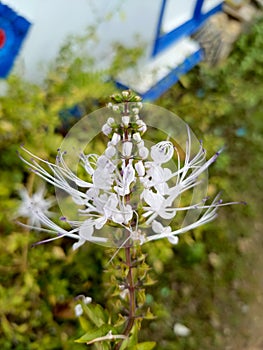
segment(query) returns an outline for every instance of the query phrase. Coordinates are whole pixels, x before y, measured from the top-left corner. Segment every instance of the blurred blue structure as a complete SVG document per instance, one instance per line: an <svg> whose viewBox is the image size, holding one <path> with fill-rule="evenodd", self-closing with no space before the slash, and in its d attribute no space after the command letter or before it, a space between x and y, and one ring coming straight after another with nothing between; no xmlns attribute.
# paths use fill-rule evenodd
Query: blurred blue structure
<svg viewBox="0 0 263 350"><path fill-rule="evenodd" d="M4 0L7 5L0 5L0 56L1 76L6 77L10 71L12 65L30 25L28 21L17 15L11 8L27 17L34 24L23 48L19 54L19 59L23 65L23 75L30 80L39 81L45 78L45 68L51 62L55 60L60 49L69 35L80 35L85 32L88 25L96 27L97 43L90 48L91 42L87 42L87 46L82 49L87 51L87 56L91 55L96 59L97 69L103 69L109 67L114 56L112 49L112 44L117 42L125 47L132 48L138 45L137 36L143 44L143 56L127 70L122 70L113 78L118 86L134 90L146 100L154 100L179 80L181 76L189 71L205 57L199 42L192 37L208 19L222 9L223 0L135 0L131 1L113 0L109 2L90 0L66 0L47 1L35 0ZM42 70L38 70L41 63Z"/></svg>
<svg viewBox="0 0 263 350"><path fill-rule="evenodd" d="M31 24L24 17L20 16L9 7L0 3L0 78L4 78L7 77L13 65L15 59L18 54L22 44L26 36Z"/></svg>
<svg viewBox="0 0 263 350"><path fill-rule="evenodd" d="M162 0L162 3L157 27L156 38L154 43L152 55L153 57L157 55L180 39L182 37L189 36L196 32L200 27L209 17L222 10L223 5L223 1L210 1L210 5L208 8L204 6L207 2L209 5L209 1L201 0L188 1L188 6L192 9L191 14L183 22L167 31L162 32L165 27L165 14L169 9L169 0Z"/></svg>
<svg viewBox="0 0 263 350"><path fill-rule="evenodd" d="M137 67L122 73L116 80L118 87L123 88L131 88L140 94L146 100L151 101L156 99L178 81L182 75L186 74L190 70L204 58L204 53L198 42L190 37L198 31L208 18L222 10L223 0L189 0L185 1L177 0L162 0L160 5L159 17L157 23L155 35L152 45L152 51L150 56L142 62L139 71Z"/></svg>

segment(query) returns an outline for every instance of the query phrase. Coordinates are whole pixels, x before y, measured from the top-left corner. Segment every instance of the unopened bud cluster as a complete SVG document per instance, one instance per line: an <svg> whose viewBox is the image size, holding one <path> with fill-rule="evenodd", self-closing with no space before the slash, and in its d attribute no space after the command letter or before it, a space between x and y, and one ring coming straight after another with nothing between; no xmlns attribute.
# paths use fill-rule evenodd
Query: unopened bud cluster
<svg viewBox="0 0 263 350"><path fill-rule="evenodd" d="M147 159L149 152L147 148L146 148L142 139L142 135L147 131L147 127L145 123L139 116L140 109L142 108L141 102L130 105L128 110L127 105L121 103L117 105L109 105L107 106L115 112L117 107L122 116L121 117L121 121L116 121L113 117L109 117L106 123L102 127L102 131L110 140L105 151L105 156L113 157L119 149L120 154L122 159Z"/></svg>

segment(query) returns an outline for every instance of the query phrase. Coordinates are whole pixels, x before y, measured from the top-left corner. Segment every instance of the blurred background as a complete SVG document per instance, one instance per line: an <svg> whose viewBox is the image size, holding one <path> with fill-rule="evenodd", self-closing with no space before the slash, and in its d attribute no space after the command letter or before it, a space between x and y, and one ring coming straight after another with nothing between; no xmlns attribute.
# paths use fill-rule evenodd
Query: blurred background
<svg viewBox="0 0 263 350"><path fill-rule="evenodd" d="M5 1L0 3L0 158L1 163L0 188L0 349L57 349L80 349L84 347L73 341L83 333L74 312L74 298L81 293L90 296L97 302L107 305L106 287L108 276L103 272L110 257L102 246L87 244L74 253L71 248L72 242L66 239L31 249L31 244L43 238L41 234L25 231L15 224L16 212L20 202L19 192L24 185L30 193L39 185L34 175L29 173L17 154L21 143L40 157L54 161L58 147L67 131L83 116L105 105L110 95L120 88L131 88L144 97L144 101L154 103L180 116L203 141L209 157L224 145L225 150L210 170L210 194L215 194L221 190L224 201L247 201L247 206L241 205L221 208L215 221L182 236L177 246L172 246L165 240L144 245L152 278L159 282L147 290L146 302L158 318L143 323L141 339L157 341L156 349L175 350L223 350L259 350L263 348L262 328L263 324L262 192L263 100L263 30L262 1L233 1L195 0L184 3L175 0L145 1L87 1L46 1L44 5L34 1ZM179 334L173 326L178 323L188 327L185 335Z"/></svg>

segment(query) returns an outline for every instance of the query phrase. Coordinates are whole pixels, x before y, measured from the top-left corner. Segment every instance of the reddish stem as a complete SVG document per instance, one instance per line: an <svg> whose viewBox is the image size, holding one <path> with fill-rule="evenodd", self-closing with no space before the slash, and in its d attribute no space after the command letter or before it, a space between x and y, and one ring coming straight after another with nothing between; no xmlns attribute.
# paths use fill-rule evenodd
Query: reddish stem
<svg viewBox="0 0 263 350"><path fill-rule="evenodd" d="M136 307L136 301L135 288L133 274L132 268L131 251L131 247L129 246L125 248L125 253L126 263L129 269L128 271L127 278L127 286L129 293L129 312L128 321L125 328L122 334L128 337L131 331L134 324L135 319ZM122 341L115 345L115 350L119 350L121 346L123 341Z"/></svg>

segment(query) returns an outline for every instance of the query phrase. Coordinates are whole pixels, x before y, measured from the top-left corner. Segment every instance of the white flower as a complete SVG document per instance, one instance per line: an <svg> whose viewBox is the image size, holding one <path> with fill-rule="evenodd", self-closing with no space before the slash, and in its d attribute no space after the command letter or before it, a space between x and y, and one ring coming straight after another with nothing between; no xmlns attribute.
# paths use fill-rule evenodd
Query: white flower
<svg viewBox="0 0 263 350"><path fill-rule="evenodd" d="M95 154L91 154L87 155L82 154L81 153L80 158L85 169L88 174L93 175L94 171L94 169L96 165L98 158L99 157Z"/></svg>
<svg viewBox="0 0 263 350"><path fill-rule="evenodd" d="M163 168L157 164L149 162L145 162L146 170L147 168L145 177L141 180L145 187L145 188L149 188L154 187L160 194L165 195L169 193L169 187L167 183L167 182L170 178L172 173L170 169L166 168Z"/></svg>
<svg viewBox="0 0 263 350"><path fill-rule="evenodd" d="M186 337L190 335L191 331L189 328L184 325L180 323L175 323L173 330L175 334L182 337Z"/></svg>
<svg viewBox="0 0 263 350"><path fill-rule="evenodd" d="M105 241L107 241L105 238L101 237L93 237L94 229L97 223L98 224L100 228L102 225L102 223L95 220L89 219L88 219L81 224L79 230L79 236L86 241L107 242ZM104 219L103 221L105 222L105 219L103 218ZM98 218L97 220L99 220Z"/></svg>
<svg viewBox="0 0 263 350"><path fill-rule="evenodd" d="M55 201L54 198L45 198L46 190L45 186L43 185L38 188L38 189L31 197L28 192L25 188L24 188L19 191L20 196L22 200L21 204L16 213L17 217L23 217L28 218L28 225L33 226L40 227L41 225L38 214L39 212L44 213L48 217L50 217L54 214L48 210L53 206Z"/></svg>
<svg viewBox="0 0 263 350"><path fill-rule="evenodd" d="M154 220L152 223L152 228L153 232L161 234L165 233L169 233L171 232L171 228L170 226L166 227L165 227L159 222Z"/></svg>
<svg viewBox="0 0 263 350"><path fill-rule="evenodd" d="M167 238L170 243L174 245L178 244L179 240L178 236L176 236L170 235L172 236L168 236Z"/></svg>
<svg viewBox="0 0 263 350"><path fill-rule="evenodd" d="M80 317L83 313L83 309L81 304L77 304L75 307L75 313L76 317Z"/></svg>
<svg viewBox="0 0 263 350"><path fill-rule="evenodd" d="M168 141L164 141L160 142L154 146L151 147L151 154L150 152L151 157L155 163L160 164L162 164L168 162L172 157L174 152L174 148L172 143Z"/></svg>
<svg viewBox="0 0 263 350"><path fill-rule="evenodd" d="M149 217L146 224L150 224L155 218L159 216L164 219L171 219L175 216L176 212L176 208L170 208L169 204L168 206L167 204L167 200L164 196L157 192L157 193L154 192L150 189L146 189L141 193L141 198L149 205L142 208L146 211L143 215L145 217Z"/></svg>
<svg viewBox="0 0 263 350"><path fill-rule="evenodd" d="M132 164L132 161L128 161L130 162L126 165L124 161L122 164L122 173L117 180L117 186L114 187L115 192L121 196L123 196L128 195L131 191L131 187L130 189L131 184L135 181L135 171Z"/></svg>
<svg viewBox="0 0 263 350"><path fill-rule="evenodd" d="M147 241L145 236L140 229L136 230L131 232L131 236L132 240L140 243L140 245L144 244Z"/></svg>
<svg viewBox="0 0 263 350"><path fill-rule="evenodd" d="M94 187L99 189L106 190L110 189L113 183L114 179L114 172L116 167L113 163L113 162L103 155L98 158L97 163L97 168L98 169L94 170L93 177L93 186L90 187Z"/></svg>
<svg viewBox="0 0 263 350"><path fill-rule="evenodd" d="M107 158L112 158L116 153L116 148L113 146L109 145L105 151L105 154Z"/></svg>

